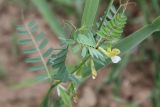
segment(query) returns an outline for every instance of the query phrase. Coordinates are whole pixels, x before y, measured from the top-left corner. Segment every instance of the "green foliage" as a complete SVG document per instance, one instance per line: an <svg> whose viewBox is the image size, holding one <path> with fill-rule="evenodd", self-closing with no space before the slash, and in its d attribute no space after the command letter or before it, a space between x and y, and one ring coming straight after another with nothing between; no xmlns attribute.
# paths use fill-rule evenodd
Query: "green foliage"
<svg viewBox="0 0 160 107"><path fill-rule="evenodd" d="M57 73L56 73L54 78L57 80L64 81L62 82L69 80L69 77L67 69L65 63L66 58L68 50L68 47L65 48L61 50L60 51L60 52L56 54L52 54L48 61L49 66L50 65L55 69L57 69Z"/></svg>
<svg viewBox="0 0 160 107"><path fill-rule="evenodd" d="M92 57L93 58L99 59L103 61L105 60L105 58L102 54L102 53L99 52L96 48L96 42L94 38L94 34L91 32L84 34L79 34L77 38L77 42L81 45L82 49L81 56L84 58L87 54L88 52Z"/></svg>
<svg viewBox="0 0 160 107"><path fill-rule="evenodd" d="M99 0L85 0L85 5L83 14L81 23L81 27L84 27L88 29L91 29L94 24L94 21L96 17L97 9L98 11Z"/></svg>
<svg viewBox="0 0 160 107"><path fill-rule="evenodd" d="M121 4L117 10L116 8L113 4L113 1L115 0L111 0L109 6L102 17L101 16L100 21L101 22L97 23L98 27L97 35L107 40L114 41L112 40L118 39L122 36L121 35L123 32L124 27L126 23L127 18L124 14L125 8L123 10Z"/></svg>
<svg viewBox="0 0 160 107"><path fill-rule="evenodd" d="M130 51L138 45L145 39L151 35L152 33L157 31L160 27L159 24L160 26L159 22L160 24L160 17L157 17L159 18L155 18L157 19L153 21L153 23L142 28L125 38L119 41L114 47L118 48L120 49L122 54L126 54L125 53ZM25 86L26 83L27 86L35 84L41 81L47 80L49 78L45 75L41 76L38 76L32 79L27 80L23 81L22 81L21 85ZM98 70L111 63L111 61L107 59L105 62L105 65L97 64L96 63L96 67ZM91 69L85 69L85 74L86 72L85 76L83 75L85 77L89 76L89 74L87 72ZM84 61L84 62L88 60L88 57L87 57L83 59ZM80 67L75 67L78 68ZM153 29L152 27L153 25ZM23 86L19 86L21 87ZM30 82L31 81L33 82Z"/></svg>
<svg viewBox="0 0 160 107"><path fill-rule="evenodd" d="M93 33L89 32L91 33L83 34L79 34L77 38L77 42L83 45L84 46L88 47L92 47L95 48L96 46L96 42L93 36Z"/></svg>
<svg viewBox="0 0 160 107"><path fill-rule="evenodd" d="M157 17L152 23L152 24L147 25L140 29L135 32L127 37L121 40L113 46L121 50L121 53L124 54L130 51L140 44L142 42L152 34L157 31L160 31L160 17ZM104 65L98 64L96 66L97 69L100 69L104 67ZM111 63L111 62L108 58L105 62L105 66ZM86 76L88 76L87 74Z"/></svg>
<svg viewBox="0 0 160 107"><path fill-rule="evenodd" d="M68 94L63 88L59 87L60 91L60 95L64 103L67 107L72 107L72 104L70 96Z"/></svg>
<svg viewBox="0 0 160 107"><path fill-rule="evenodd" d="M113 17L116 13L117 10L116 9L114 5L113 4L114 0L110 0L109 4L105 12L104 13L104 14L101 18L100 16L100 20L98 21L101 21L96 23L98 28L99 31L103 25L104 27L109 20L110 22L111 17Z"/></svg>
<svg viewBox="0 0 160 107"><path fill-rule="evenodd" d="M116 47L122 51L122 53L130 51L142 42L148 37L155 32L160 31L160 17L157 17L152 23L146 26L145 26L132 34L125 38L119 41L114 47Z"/></svg>
<svg viewBox="0 0 160 107"><path fill-rule="evenodd" d="M35 36L37 37L32 36L37 33L38 27L38 25L33 21L30 22L30 23L22 25L23 26L17 26L17 30L19 35L21 36L19 40L20 45L21 44L30 46L30 47L31 48L24 49L24 53L27 54L33 54L37 53L39 55L31 58L28 58L24 61L27 63L41 63L39 62L43 63L40 65L34 66L28 69L31 71L35 71L44 70L47 72L49 78L51 78L50 75L48 68L45 61L45 58L48 58L51 53L53 50L54 49L50 48L46 51L43 54L41 51L42 49L46 49L47 43L48 45L48 40L44 38L44 33L42 32L37 35ZM32 44L32 47L30 45Z"/></svg>
<svg viewBox="0 0 160 107"><path fill-rule="evenodd" d="M34 3L38 8L44 16L47 21L51 24L52 28L59 37L61 39L63 48L59 49L55 52L50 47L46 52L42 54L41 50L46 48L47 44L48 44L48 40L44 39L44 33L39 33L36 37L32 36L37 32L37 25L33 22L17 27L17 30L19 30L19 34L23 37L19 42L24 45L31 45L35 46L24 50L24 54L33 54L38 53L39 56L35 57L28 58L25 63L36 63L42 62L42 65L38 65L31 68L31 70L41 70L45 69L48 75L44 75L36 77L30 80L31 84L37 82L49 79L55 80L51 82L51 86L47 94L42 103L42 107L50 107L50 100L52 96L52 91L56 88L60 90L60 99L57 104L59 106L63 106L62 101L66 107L72 107L71 97L73 97L77 90L77 88L80 83L77 77L83 79L91 75L95 79L97 74L97 70L98 70L112 62L110 61L102 51L99 51L99 47L103 48L106 53L109 51L104 49L107 47L120 49L122 54L127 52L134 48L153 33L160 30L160 16L154 21L150 24L140 29L134 33L123 39L115 43L115 45L111 43L115 39L119 39L123 31L127 19L124 14L126 7L121 6L117 10L113 4L113 0L110 1L109 7L106 12L104 16L100 18L100 22L97 24L98 28L96 32L93 28L94 26L94 21L96 14L98 8L99 0L85 0L85 6L81 24L81 27L70 34L69 38L65 37L63 31L60 26L57 20L51 12L44 0L33 0ZM75 46L81 46L77 48L78 52L81 48L81 53L82 59L78 65L76 65L70 70L66 63L66 59L68 52L68 48L71 48ZM114 68L114 72L110 75L114 78L110 78L111 81L117 81L117 69L123 68L123 63L120 67L118 66ZM62 83L69 83L69 88L62 88ZM54 71L50 73L47 65L52 67L50 71L54 69ZM49 58L47 62L43 58ZM87 67L92 64L91 68ZM29 82L26 82L27 86Z"/></svg>
<svg viewBox="0 0 160 107"><path fill-rule="evenodd" d="M51 106L50 99L50 94L51 96L53 89L61 82L57 82L57 83L51 86L47 92L47 93L42 102L40 106L41 107L50 107ZM62 105L60 104L59 104L59 100L58 100L58 104L56 103L53 105ZM58 107L60 106L56 106L54 107Z"/></svg>
<svg viewBox="0 0 160 107"><path fill-rule="evenodd" d="M119 39L123 31L124 27L124 26L126 23L127 18L126 17L124 14L118 14L112 17L110 14L109 17L111 20L112 21L108 21L106 24L106 27L105 25L101 27L101 28L97 33L97 35L104 38L108 40L113 40L115 37L117 39L118 37Z"/></svg>
<svg viewBox="0 0 160 107"><path fill-rule="evenodd" d="M32 0L32 1L38 9L47 22L50 26L51 28L55 33L56 34L58 35L56 36L64 37L64 32L61 25L60 25L59 21L56 17L54 12L50 8L45 0Z"/></svg>
<svg viewBox="0 0 160 107"><path fill-rule="evenodd" d="M160 97L160 71L159 73L160 68L159 63L160 65L160 57L158 53L159 52L155 52L153 57L155 69L154 70L154 86L155 84L152 94L152 98L151 96L152 103L154 107L159 107L160 105L160 101L159 103Z"/></svg>
<svg viewBox="0 0 160 107"><path fill-rule="evenodd" d="M152 1L152 5L157 14L159 14L160 13L160 9L159 2L158 0L150 0Z"/></svg>

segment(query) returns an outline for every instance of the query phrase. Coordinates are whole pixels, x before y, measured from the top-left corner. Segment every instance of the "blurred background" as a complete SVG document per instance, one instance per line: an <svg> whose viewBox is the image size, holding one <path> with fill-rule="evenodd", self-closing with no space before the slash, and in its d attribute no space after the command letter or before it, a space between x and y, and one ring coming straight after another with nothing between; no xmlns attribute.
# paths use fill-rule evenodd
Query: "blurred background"
<svg viewBox="0 0 160 107"><path fill-rule="evenodd" d="M53 31L53 24L54 20L47 20L49 16L57 17L60 21L62 26L64 27L65 23L68 22L73 24L79 28L84 5L84 0L43 0L48 4L38 7L38 2L33 2L30 0L0 0L0 97L0 107L38 107L47 91L49 86L46 81L32 86L19 89L13 89L13 86L19 83L24 80L31 78L40 74L36 72L28 72L27 69L30 65L24 63L24 59L30 56L28 56L23 54L22 49L23 47L19 46L17 42L18 41L18 37L16 33L16 25L21 24L21 10L23 9L25 18L25 22L30 21L34 19L38 24L41 30L46 32L46 36L50 41L50 45L54 47L59 47L59 42L56 35L58 31ZM79 100L75 107L160 107L160 32L156 32L149 38L142 43L131 52L129 52L124 56L122 61L118 64L108 66L102 69L102 72L99 72L97 80L88 79L84 84L82 84L79 90L80 94ZM128 17L128 22L123 35L127 36L143 26L152 22L153 19L160 15L160 0L130 0L131 4L127 8L126 14ZM101 0L99 8L98 16L102 16L104 11L107 6L108 0ZM46 6L50 7L51 11L44 15L43 9L47 7ZM118 7L119 0L115 0L115 3ZM67 61L72 64L72 58L68 58L71 60Z"/></svg>

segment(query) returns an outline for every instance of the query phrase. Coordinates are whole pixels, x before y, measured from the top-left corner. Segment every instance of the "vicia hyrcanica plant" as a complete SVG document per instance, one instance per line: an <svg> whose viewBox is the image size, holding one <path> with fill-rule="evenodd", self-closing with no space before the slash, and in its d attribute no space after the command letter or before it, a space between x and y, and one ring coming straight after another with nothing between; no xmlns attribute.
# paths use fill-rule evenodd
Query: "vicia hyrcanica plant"
<svg viewBox="0 0 160 107"><path fill-rule="evenodd" d="M121 58L124 53L132 49L140 43L151 34L156 31L160 31L160 18L158 18L149 25L143 28L132 34L126 38L122 38L124 28L127 21L127 17L125 14L127 7L130 4L128 0L124 3L120 2L119 8L113 4L114 0L110 0L108 7L104 13L104 15L95 22L96 15L99 3L100 0L85 0L84 10L81 23L81 27L77 28L72 24L70 24L73 29L70 32L69 38L64 31L57 32L59 27L52 26L53 30L56 30L61 44L61 48L55 49L51 47L46 49L49 41L45 38L45 32L38 32L38 26L34 21L27 23L23 23L23 25L17 26L18 33L20 36L19 44L26 45L30 48L23 49L25 54L35 54L35 57L30 58L26 59L25 63L31 63L36 65L28 69L31 71L45 71L43 74L30 81L38 82L44 80L48 80L51 86L41 105L43 107L51 107L52 105L60 107L64 105L68 107L72 107L72 101L77 102L78 100L78 87L82 81L86 78L90 76L94 79L96 79L98 70L111 62L114 63L119 63L124 58ZM78 63L71 67L66 63L66 58L70 48L73 54L79 55L76 53L80 53L79 60L80 60ZM46 5L44 0L33 0L34 3L38 2L37 7L41 8L42 4ZM41 13L45 15L45 10ZM47 7L47 13L49 10ZM24 21L24 15L23 18Z"/></svg>

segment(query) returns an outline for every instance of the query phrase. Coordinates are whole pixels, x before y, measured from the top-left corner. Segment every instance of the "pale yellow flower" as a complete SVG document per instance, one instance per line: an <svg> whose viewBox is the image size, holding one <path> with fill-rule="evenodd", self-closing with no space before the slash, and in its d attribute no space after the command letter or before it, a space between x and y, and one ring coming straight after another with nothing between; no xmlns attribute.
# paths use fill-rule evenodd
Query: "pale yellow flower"
<svg viewBox="0 0 160 107"><path fill-rule="evenodd" d="M117 56L120 54L120 50L116 48L113 49L109 48L108 47L107 51L100 47L98 49L108 57L111 58L112 62L115 63L119 63L117 62L121 61L121 57Z"/></svg>

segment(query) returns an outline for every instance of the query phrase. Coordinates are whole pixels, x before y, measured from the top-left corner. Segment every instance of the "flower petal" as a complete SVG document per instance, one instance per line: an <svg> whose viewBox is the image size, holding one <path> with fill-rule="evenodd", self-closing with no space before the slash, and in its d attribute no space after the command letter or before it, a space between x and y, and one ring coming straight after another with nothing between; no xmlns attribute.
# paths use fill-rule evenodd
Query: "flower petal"
<svg viewBox="0 0 160 107"><path fill-rule="evenodd" d="M120 54L120 50L116 48L115 48L113 49L112 50L112 54L115 56Z"/></svg>
<svg viewBox="0 0 160 107"><path fill-rule="evenodd" d="M117 56L113 56L115 57L111 57L112 62L115 63L119 63L117 62L121 61L121 57Z"/></svg>

